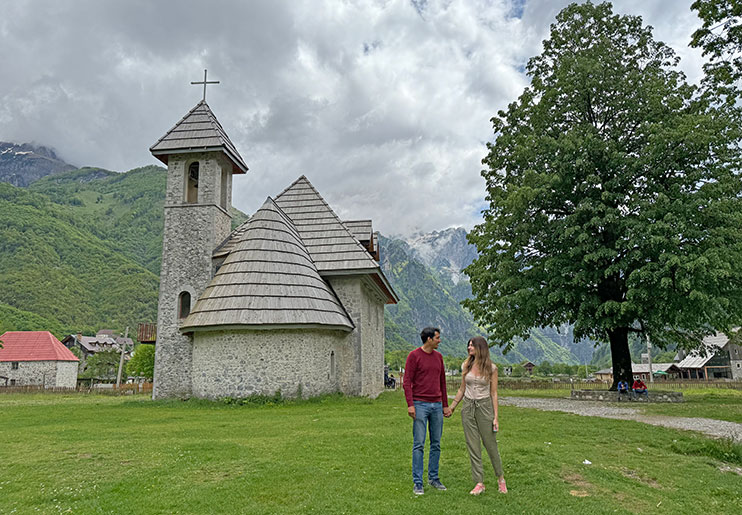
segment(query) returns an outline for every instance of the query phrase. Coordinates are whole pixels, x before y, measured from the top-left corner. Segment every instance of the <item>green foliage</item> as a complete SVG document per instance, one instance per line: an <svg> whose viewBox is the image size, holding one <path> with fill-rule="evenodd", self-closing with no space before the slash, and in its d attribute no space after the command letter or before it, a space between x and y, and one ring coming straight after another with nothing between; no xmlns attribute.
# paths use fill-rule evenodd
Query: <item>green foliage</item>
<svg viewBox="0 0 742 515"><path fill-rule="evenodd" d="M481 255L468 269L475 298L464 303L489 332L491 341L508 349L516 337L526 338L532 328L573 324L575 337L611 343L617 378L631 373L627 334L644 329L660 349L674 342L691 348L712 330L727 330L742 319L742 183L738 174L740 129L724 110L716 110L676 69L677 59L671 49L654 39L639 17L613 15L610 4L588 4L571 4L559 14L541 55L532 58L526 66L532 82L519 99L492 119L496 138L483 162L490 206L484 213L484 220L469 236Z"/></svg>
<svg viewBox="0 0 742 515"><path fill-rule="evenodd" d="M239 398L229 397L224 397L220 399L220 403L227 405L238 405L243 406L247 405L260 406L273 406L285 403L287 399L284 398L280 390L278 390L272 395L257 395L257 394ZM296 398L301 398L301 395L297 395Z"/></svg>
<svg viewBox="0 0 742 515"><path fill-rule="evenodd" d="M58 338L63 337L64 333L61 326L58 322L45 318L29 311L25 311L0 303L0 335L7 331L49 331Z"/></svg>
<svg viewBox="0 0 742 515"><path fill-rule="evenodd" d="M3 316L3 324L13 324L13 328L44 329L50 330L59 336L76 332L95 332L100 324L121 329L128 325L133 327L142 320L152 320L156 313L158 279L155 275L113 249L111 244L95 236L95 228L91 220L78 216L68 208L53 203L45 196L0 183L0 284L4 285L3 302L15 309L7 319Z"/></svg>
<svg viewBox="0 0 742 515"><path fill-rule="evenodd" d="M88 358L85 363L85 369L78 374L79 378L88 379L86 378L105 379L115 379L117 374L118 368L120 361L120 352L113 350L107 350L96 353Z"/></svg>
<svg viewBox="0 0 742 515"><path fill-rule="evenodd" d="M392 350L385 350L385 363L389 365L390 369L390 372L399 370L405 367L406 359L410 351L414 350L414 347L410 346L410 347L406 349Z"/></svg>
<svg viewBox="0 0 742 515"><path fill-rule="evenodd" d="M705 456L717 460L738 465L742 465L742 444L736 442L731 438L715 440L703 438L696 438L692 440L684 440L680 442L675 442L671 447L674 452L685 455L694 456Z"/></svg>
<svg viewBox="0 0 742 515"><path fill-rule="evenodd" d="M691 47L703 48L703 55L709 60L704 66L705 76L704 80L714 96L727 101L731 107L742 95L740 88L740 81L742 77L742 0L696 0L691 6L702 20L702 26L692 34Z"/></svg>
<svg viewBox="0 0 742 515"><path fill-rule="evenodd" d="M152 380L154 375L155 346L150 344L138 344L135 348L130 360L126 363L126 376L143 377Z"/></svg>

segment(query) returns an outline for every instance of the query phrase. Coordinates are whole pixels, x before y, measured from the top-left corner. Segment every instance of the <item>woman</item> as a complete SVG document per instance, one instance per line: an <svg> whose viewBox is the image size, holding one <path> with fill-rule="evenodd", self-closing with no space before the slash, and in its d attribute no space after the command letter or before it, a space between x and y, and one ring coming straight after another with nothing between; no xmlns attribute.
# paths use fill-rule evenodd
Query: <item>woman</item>
<svg viewBox="0 0 742 515"><path fill-rule="evenodd" d="M471 465L472 478L476 484L469 494L478 495L485 491L480 441L484 444L498 480L498 485L500 493L507 493L502 465L497 446L496 435L498 430L497 369L490 359L489 348L485 339L481 337L475 337L468 341L468 358L462 365L462 380L461 385L450 407L453 412L463 397L462 422Z"/></svg>

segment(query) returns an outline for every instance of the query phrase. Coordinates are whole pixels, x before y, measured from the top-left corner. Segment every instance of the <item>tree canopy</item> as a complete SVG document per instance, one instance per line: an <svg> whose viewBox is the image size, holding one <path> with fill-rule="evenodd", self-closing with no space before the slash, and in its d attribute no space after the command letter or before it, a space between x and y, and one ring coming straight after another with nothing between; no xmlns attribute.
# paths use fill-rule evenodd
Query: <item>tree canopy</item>
<svg viewBox="0 0 742 515"><path fill-rule="evenodd" d="M126 366L126 372L127 376L144 377L149 379L153 379L155 354L155 345L139 344L135 349L133 354Z"/></svg>
<svg viewBox="0 0 742 515"><path fill-rule="evenodd" d="M615 380L631 376L631 364L627 340L630 332L644 332L661 348L672 342L687 348L698 345L703 335L733 327L742 315L742 184L738 173L740 129L725 110L718 109L677 71L678 59L669 47L653 39L650 27L644 27L640 17L615 15L609 2L596 5L589 3L568 5L557 17L541 54L528 60L527 70L532 82L518 99L492 119L495 138L484 161L489 207L483 212L484 220L469 235L481 255L466 271L471 277L474 298L464 303L490 333L490 342L509 348L516 337L526 337L530 328L574 324L575 337L610 343Z"/></svg>
<svg viewBox="0 0 742 515"><path fill-rule="evenodd" d="M703 49L703 55L709 60L704 66L705 82L718 97L728 101L732 104L742 97L742 92L739 87L742 76L742 0L697 0L692 4L691 9L696 11L702 22L702 26L694 32L691 42L691 46Z"/></svg>

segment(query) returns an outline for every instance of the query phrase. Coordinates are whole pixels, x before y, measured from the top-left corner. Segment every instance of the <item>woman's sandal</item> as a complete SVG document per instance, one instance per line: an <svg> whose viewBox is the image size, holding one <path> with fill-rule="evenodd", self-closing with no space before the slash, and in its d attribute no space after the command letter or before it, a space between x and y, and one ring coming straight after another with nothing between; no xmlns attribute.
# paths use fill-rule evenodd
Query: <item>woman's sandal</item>
<svg viewBox="0 0 742 515"><path fill-rule="evenodd" d="M505 479L503 478L499 478L498 481L498 486L499 492L504 494L507 493L507 489Z"/></svg>
<svg viewBox="0 0 742 515"><path fill-rule="evenodd" d="M485 491L485 485L482 483L477 483L474 488L470 492L471 495L479 495Z"/></svg>

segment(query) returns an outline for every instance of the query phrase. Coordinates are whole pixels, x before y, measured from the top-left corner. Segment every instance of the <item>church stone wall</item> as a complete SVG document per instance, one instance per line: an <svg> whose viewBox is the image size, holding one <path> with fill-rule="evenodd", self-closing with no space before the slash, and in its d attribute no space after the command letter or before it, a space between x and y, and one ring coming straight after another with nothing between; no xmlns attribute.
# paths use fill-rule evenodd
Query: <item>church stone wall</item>
<svg viewBox="0 0 742 515"><path fill-rule="evenodd" d="M362 296L363 314L361 322L362 326L362 349L363 371L362 395L376 398L383 390L384 346L384 301L374 288L364 282L362 289Z"/></svg>
<svg viewBox="0 0 742 515"><path fill-rule="evenodd" d="M354 323L355 329L349 336L352 367L347 371L349 375L345 379L347 387L343 390L345 394L376 397L383 389L384 341L384 301L371 284L367 277L355 276L353 277L329 277L329 282Z"/></svg>
<svg viewBox="0 0 742 515"><path fill-rule="evenodd" d="M158 328L155 359L154 398L173 397L187 397L191 395L191 376L192 336L181 334L179 327L178 298L181 292L188 291L191 295L191 308L212 279L212 252L229 234L231 227L231 218L227 211L217 205L220 199L221 167L226 166L231 170L231 165L221 154L212 152L169 156L162 261L158 310ZM198 204L184 204L185 173L188 165L195 160L199 160L199 183Z"/></svg>
<svg viewBox="0 0 742 515"><path fill-rule="evenodd" d="M47 388L75 388L77 381L78 362L44 361L20 361L16 370L12 370L11 362L0 362L0 375L9 378L8 386L11 380L15 380L15 386L42 385Z"/></svg>
<svg viewBox="0 0 742 515"><path fill-rule="evenodd" d="M271 395L280 390L284 396L295 396L300 392L305 397L335 392L340 389L340 381L332 379L343 375L348 355L347 333L318 329L287 329L283 330L241 330L198 332L194 333L192 394L196 397L214 399L225 397L243 398L252 395ZM331 367L333 361L331 353L335 353L335 371Z"/></svg>
<svg viewBox="0 0 742 515"><path fill-rule="evenodd" d="M348 336L348 347L349 354L346 366L340 376L341 384L341 391L347 395L356 396L363 395L363 365L362 338L362 326L361 322L363 310L361 287L361 280L357 277L347 277L331 276L325 278L333 289L356 327Z"/></svg>

